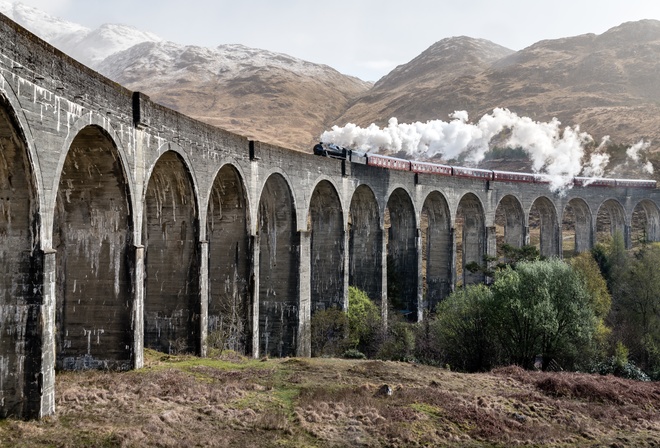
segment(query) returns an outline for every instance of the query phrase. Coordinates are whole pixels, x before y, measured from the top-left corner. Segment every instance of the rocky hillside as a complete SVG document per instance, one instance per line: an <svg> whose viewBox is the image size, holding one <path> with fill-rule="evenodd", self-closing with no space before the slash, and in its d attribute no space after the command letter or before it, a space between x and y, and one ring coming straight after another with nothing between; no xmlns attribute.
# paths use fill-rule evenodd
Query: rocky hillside
<svg viewBox="0 0 660 448"><path fill-rule="evenodd" d="M330 67L303 61L287 55L236 45L222 45L215 48L203 48L162 41L159 37L122 25L104 25L94 30L50 16L38 10L16 3L0 0L0 11L64 51L125 86L148 94L155 101L211 124L260 140L300 150L309 150L325 129L350 122L363 126L373 123L384 126L392 116L400 123L446 119L455 110L466 110L474 121L498 106L538 121L549 121L555 116L565 125L578 125L597 139L607 135L621 148L644 139L652 142L651 150L660 155L660 22L653 20L625 23L600 35L590 34L540 42L516 52L486 40L461 37L443 39L409 62L396 68L373 85L338 72Z"/></svg>
<svg viewBox="0 0 660 448"><path fill-rule="evenodd" d="M351 100L371 87L369 83L342 74L327 66L311 63L282 54L236 45L222 45L216 48L208 48L180 45L170 42L146 42L109 56L97 67L100 72L130 89L143 91L156 101L207 123L256 139L299 150L309 150L327 125L347 108Z"/></svg>
<svg viewBox="0 0 660 448"><path fill-rule="evenodd" d="M336 121L341 124L352 122L362 125L373 123L384 125L390 116L396 116L400 122L426 121L432 119L447 119L448 114L456 110L467 110L473 120L497 107L505 107L521 115L545 122L557 116L564 125L578 125L598 139L609 134L614 143L631 144L642 138L650 139L660 145L660 22L650 20L622 24L600 35L591 34L539 42L518 52L511 52L490 42L461 37L446 39L437 43L409 63L399 67L379 81Z"/></svg>
<svg viewBox="0 0 660 448"><path fill-rule="evenodd" d="M362 125L373 123L383 126L392 117L397 117L400 123L438 119L447 119L449 113L467 108L465 98L450 102L439 92L452 83L464 79L471 79L488 69L497 61L515 52L484 39L476 39L463 36L444 39L436 43L408 63L398 67L382 78L335 121L340 125L350 122ZM475 98L469 101L479 100Z"/></svg>

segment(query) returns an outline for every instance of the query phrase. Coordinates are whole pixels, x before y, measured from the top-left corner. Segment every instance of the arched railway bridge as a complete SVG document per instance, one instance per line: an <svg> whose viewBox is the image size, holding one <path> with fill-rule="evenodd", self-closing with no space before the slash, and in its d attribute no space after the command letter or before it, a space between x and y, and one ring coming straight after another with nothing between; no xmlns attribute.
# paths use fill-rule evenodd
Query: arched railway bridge
<svg viewBox="0 0 660 448"><path fill-rule="evenodd" d="M564 195L553 194L546 184L393 169L306 154L253 141L194 120L150 101L147 96L128 90L78 63L0 14L0 416L40 417L54 412L55 369L142 367L144 348L205 354L208 335L222 330L234 348L254 356L310 356L310 322L313 312L331 307L346 308L349 284L359 286L386 311L403 313L415 321L459 284L481 281L478 274L467 274L464 265L496 252L503 242L516 246L531 242L547 257L590 249L601 234L621 230L629 247L641 236L649 240L660 240L659 192L640 183L573 187Z"/></svg>

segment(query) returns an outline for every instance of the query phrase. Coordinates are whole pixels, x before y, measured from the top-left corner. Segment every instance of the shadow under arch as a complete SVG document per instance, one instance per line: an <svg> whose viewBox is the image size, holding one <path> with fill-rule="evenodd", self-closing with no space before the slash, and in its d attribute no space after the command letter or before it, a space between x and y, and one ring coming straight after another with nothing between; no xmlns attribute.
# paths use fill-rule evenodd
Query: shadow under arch
<svg viewBox="0 0 660 448"><path fill-rule="evenodd" d="M483 265L486 248L486 241L485 216L483 206L478 197L473 193L467 193L461 199L458 205L456 214L455 223L456 267L457 286L480 283L485 280L484 272L480 271L470 272L466 267L472 264Z"/></svg>
<svg viewBox="0 0 660 448"><path fill-rule="evenodd" d="M197 201L191 173L180 155L173 151L166 151L156 161L149 177L145 194L142 232L145 251L144 337L144 346L165 353L200 353L199 326L200 303L199 268L199 225Z"/></svg>
<svg viewBox="0 0 660 448"><path fill-rule="evenodd" d="M311 233L311 258L310 262L311 280L311 311L312 315L317 311L332 308L344 309L344 258L345 244L343 220L343 212L338 194L334 186L328 180L322 180L316 186L310 199L308 218L308 229Z"/></svg>
<svg viewBox="0 0 660 448"><path fill-rule="evenodd" d="M634 248L648 242L655 242L660 241L660 211L655 203L649 199L643 199L636 204L631 217L631 246Z"/></svg>
<svg viewBox="0 0 660 448"><path fill-rule="evenodd" d="M57 281L56 298L56 336L57 369L75 370L93 368L130 369L134 363L132 322L134 255L132 251L133 222L129 182L115 143L105 130L93 124L81 129L72 140L63 163L57 190L53 223L53 248L57 251L56 274Z"/></svg>
<svg viewBox="0 0 660 448"><path fill-rule="evenodd" d="M497 206L495 216L496 238L496 253L499 260L504 262L502 248L504 244L517 248L521 248L526 243L525 215L520 201L515 195L505 195L499 202Z"/></svg>
<svg viewBox="0 0 660 448"><path fill-rule="evenodd" d="M554 204L550 199L544 196L539 196L533 203L530 209L528 219L530 244L537 247L541 256L546 257L557 257L560 253L560 232L557 214Z"/></svg>
<svg viewBox="0 0 660 448"><path fill-rule="evenodd" d="M245 354L252 354L252 330L249 288L249 277L251 268L249 209L244 181L235 166L226 163L218 172L212 185L208 204L206 232L208 243L209 300L208 309L208 342L212 348L233 350Z"/></svg>
<svg viewBox="0 0 660 448"><path fill-rule="evenodd" d="M591 249L593 240L592 227L593 229L591 211L585 200L581 198L573 198L565 205L562 217L562 232L561 245L563 258L567 259L579 253L587 251Z"/></svg>
<svg viewBox="0 0 660 448"><path fill-rule="evenodd" d="M39 408L34 406L39 400L41 386L36 379L40 377L41 341L41 325L39 314L43 298L43 264L40 243L41 224L37 178L31 160L29 144L16 111L9 100L0 92L0 316L0 398L0 418L13 417L18 418L39 416Z"/></svg>
<svg viewBox="0 0 660 448"><path fill-rule="evenodd" d="M269 176L264 185L258 205L259 284L259 353L263 355L282 357L295 355L297 351L299 315L300 310L299 299L299 255L300 237L296 229L296 212L291 190L285 178L281 174L275 173Z"/></svg>
<svg viewBox="0 0 660 448"><path fill-rule="evenodd" d="M397 188L393 191L388 200L385 215L385 222L387 250L387 288L388 304L395 313L401 313L408 321L415 321L419 319L418 312L421 311L418 302L418 282L419 274L417 252L417 232L414 205L407 191L401 188Z"/></svg>
<svg viewBox="0 0 660 448"><path fill-rule="evenodd" d="M362 184L356 188L351 199L348 224L349 240L349 284L365 292L372 301L380 306L382 301L383 290L382 273L382 260L383 234L380 222L380 216L379 207L374 192L369 186Z"/></svg>
<svg viewBox="0 0 660 448"><path fill-rule="evenodd" d="M428 195L423 204L420 222L420 226L422 242L422 277L423 285L422 292L424 299L425 310L432 312L440 301L449 295L453 287L452 282L452 258L453 238L451 226L451 218L448 203L444 196L439 191L433 191Z"/></svg>
<svg viewBox="0 0 660 448"><path fill-rule="evenodd" d="M629 236L626 235L626 225L625 212L623 207L619 201L615 199L608 199L601 204L597 212L596 223L596 242L600 243L604 242L616 233L620 233L623 237L627 248L629 247Z"/></svg>

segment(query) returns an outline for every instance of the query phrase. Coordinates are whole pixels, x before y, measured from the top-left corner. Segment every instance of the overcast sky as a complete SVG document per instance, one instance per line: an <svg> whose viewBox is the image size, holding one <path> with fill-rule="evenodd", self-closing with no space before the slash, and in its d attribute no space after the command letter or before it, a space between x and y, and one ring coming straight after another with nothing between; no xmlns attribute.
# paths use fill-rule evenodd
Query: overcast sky
<svg viewBox="0 0 660 448"><path fill-rule="evenodd" d="M93 28L105 23L121 23L154 33L165 39L179 43L211 47L221 44L237 43L283 53L313 62L327 64L343 73L371 81L377 80L398 65L408 62L434 43L446 37L463 35L487 39L514 50L519 50L538 41L587 33L601 33L624 22L643 19L660 19L660 0L558 0L546 1L524 0L396 0L334 0L330 1L292 0L20 0L56 16Z"/></svg>

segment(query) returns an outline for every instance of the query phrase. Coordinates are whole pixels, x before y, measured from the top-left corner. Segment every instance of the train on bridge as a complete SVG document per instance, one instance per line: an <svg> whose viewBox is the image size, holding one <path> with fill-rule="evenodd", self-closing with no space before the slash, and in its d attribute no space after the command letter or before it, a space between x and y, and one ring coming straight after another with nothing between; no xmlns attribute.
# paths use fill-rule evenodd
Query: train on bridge
<svg viewBox="0 0 660 448"><path fill-rule="evenodd" d="M350 162L394 170L409 171L416 173L478 179L489 181L532 183L550 183L550 176L539 173L523 173L454 166L420 161L414 161L377 154L356 151L331 143L319 142L313 149L316 155L346 160ZM643 188L653 189L657 188L657 180L645 179L624 179L589 177L573 177L569 185L582 187Z"/></svg>

